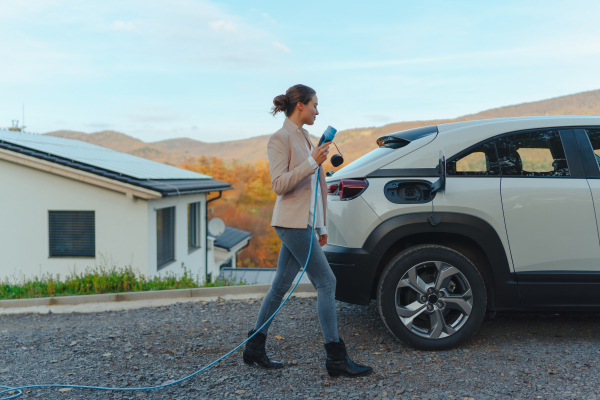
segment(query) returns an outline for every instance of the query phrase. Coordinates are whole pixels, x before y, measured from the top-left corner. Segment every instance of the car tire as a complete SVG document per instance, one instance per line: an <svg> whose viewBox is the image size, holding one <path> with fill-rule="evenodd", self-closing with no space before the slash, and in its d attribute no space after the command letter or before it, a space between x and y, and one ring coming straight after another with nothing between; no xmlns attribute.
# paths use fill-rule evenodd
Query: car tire
<svg viewBox="0 0 600 400"><path fill-rule="evenodd" d="M486 312L486 288L480 273L470 260L460 253L448 247L437 245L419 245L402 251L387 264L379 280L377 291L377 303L380 315L386 326L393 335L405 343L417 349L431 351L451 349L460 345L473 336L481 324Z"/></svg>

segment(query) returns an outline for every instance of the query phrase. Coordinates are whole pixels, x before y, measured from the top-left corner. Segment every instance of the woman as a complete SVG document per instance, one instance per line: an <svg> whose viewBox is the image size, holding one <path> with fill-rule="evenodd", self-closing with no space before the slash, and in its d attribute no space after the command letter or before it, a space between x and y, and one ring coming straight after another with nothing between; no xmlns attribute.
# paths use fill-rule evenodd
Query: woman
<svg viewBox="0 0 600 400"><path fill-rule="evenodd" d="M273 116L282 111L287 116L281 129L271 136L268 145L268 154L272 186L277 195L271 223L282 242L275 279L261 306L255 326L248 335L252 335L267 321L280 305L284 295L290 288L301 267L306 264L311 237L317 231L320 247L327 243L327 232L325 224L326 201L327 197L324 171L316 176L317 169L327 158L330 142L314 148L303 125L313 125L318 113L318 99L314 90L304 85L295 85L287 90L286 94L274 98ZM335 377L342 375L352 377L365 375L372 372L372 368L353 363L348 357L344 343L338 334L335 298L336 279L321 248L314 245L306 272L317 289L318 295L317 305L319 319L325 340L326 368L330 376ZM260 367L269 369L282 368L284 364L270 361L265 352L265 344L269 323L247 343L243 355L244 362L249 365L256 363ZM318 195L315 228L312 227L315 202L315 188Z"/></svg>

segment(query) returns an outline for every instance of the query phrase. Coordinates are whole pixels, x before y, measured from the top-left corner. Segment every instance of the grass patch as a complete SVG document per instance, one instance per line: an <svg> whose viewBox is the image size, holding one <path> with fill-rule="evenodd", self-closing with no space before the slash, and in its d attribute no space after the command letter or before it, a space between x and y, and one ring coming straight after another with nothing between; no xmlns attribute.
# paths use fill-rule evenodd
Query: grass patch
<svg viewBox="0 0 600 400"><path fill-rule="evenodd" d="M129 267L120 268L114 267L100 267L86 268L85 272L78 274L73 271L62 280L60 275L47 274L31 279L23 279L15 284L6 280L0 284L0 300L34 298L111 293L133 292L159 290L231 286L248 284L245 281L225 278L221 278L209 283L200 280L198 276L194 277L186 268L181 276L171 272L160 276L148 278Z"/></svg>

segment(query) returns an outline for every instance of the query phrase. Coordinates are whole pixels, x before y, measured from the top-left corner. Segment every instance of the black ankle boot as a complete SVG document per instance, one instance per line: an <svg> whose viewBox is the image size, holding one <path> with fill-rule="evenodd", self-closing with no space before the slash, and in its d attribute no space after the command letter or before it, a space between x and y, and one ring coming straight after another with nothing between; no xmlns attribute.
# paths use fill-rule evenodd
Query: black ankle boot
<svg viewBox="0 0 600 400"><path fill-rule="evenodd" d="M372 367L365 366L355 363L349 359L345 345L345 344L341 338L339 338L339 342L330 342L325 344L325 348L327 355L326 364L326 368L330 377L338 377L341 375L348 377L357 377L367 375L373 371Z"/></svg>
<svg viewBox="0 0 600 400"><path fill-rule="evenodd" d="M274 369L283 368L284 364L270 361L266 354L265 347L266 335L262 333L257 333L254 337L247 342L243 354L243 361L250 366L256 363L259 367L267 369ZM247 333L249 337L257 331L253 329Z"/></svg>

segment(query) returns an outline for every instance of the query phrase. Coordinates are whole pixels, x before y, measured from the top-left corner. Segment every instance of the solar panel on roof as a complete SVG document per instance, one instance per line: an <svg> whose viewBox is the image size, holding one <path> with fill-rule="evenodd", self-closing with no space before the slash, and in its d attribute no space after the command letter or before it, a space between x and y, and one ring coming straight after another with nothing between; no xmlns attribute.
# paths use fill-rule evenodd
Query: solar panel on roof
<svg viewBox="0 0 600 400"><path fill-rule="evenodd" d="M3 141L82 163L139 179L212 179L210 176L179 168L117 151L78 140L19 132L0 130L0 141Z"/></svg>

